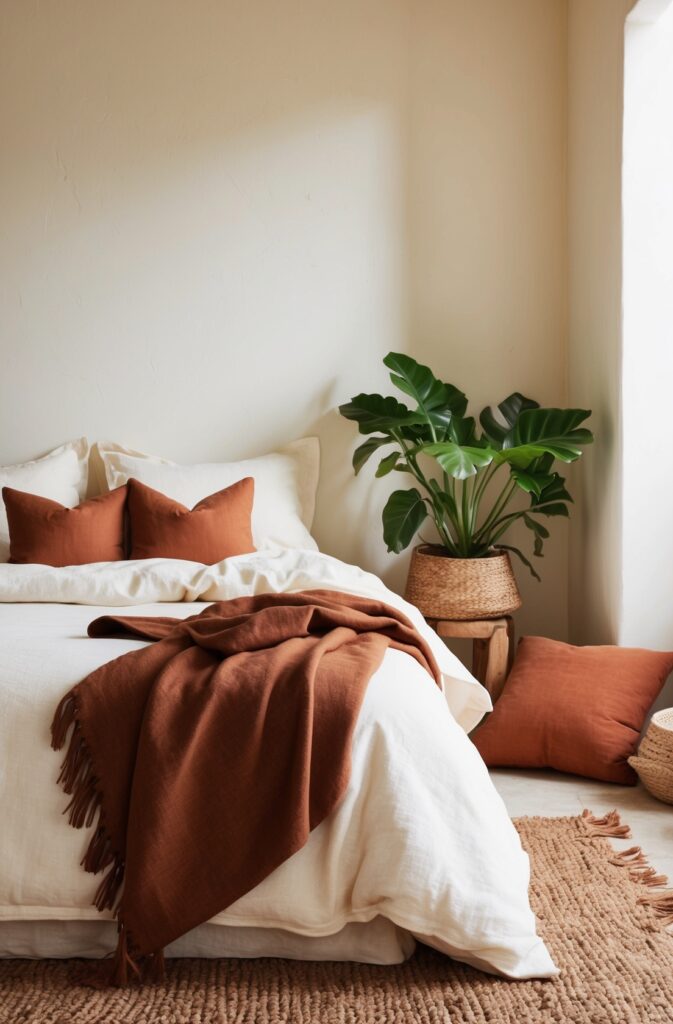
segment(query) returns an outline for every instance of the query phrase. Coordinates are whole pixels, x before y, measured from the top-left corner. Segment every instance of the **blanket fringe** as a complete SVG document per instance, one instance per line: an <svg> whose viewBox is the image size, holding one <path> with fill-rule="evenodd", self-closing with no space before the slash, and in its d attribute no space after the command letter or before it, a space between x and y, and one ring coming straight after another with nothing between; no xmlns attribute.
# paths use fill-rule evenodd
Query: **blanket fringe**
<svg viewBox="0 0 673 1024"><path fill-rule="evenodd" d="M609 859L609 864L628 870L629 877L633 883L649 888L662 888L668 885L667 875L657 874L656 869L650 866L647 859L640 846L633 846L615 853ZM606 837L629 838L632 830L626 825L622 825L618 812L613 810L601 818L596 818L589 810L584 810L581 817L590 837ZM669 889L663 892L640 895L637 900L637 904L648 906L664 927L673 924L673 890Z"/></svg>
<svg viewBox="0 0 673 1024"><path fill-rule="evenodd" d="M64 791L71 799L64 811L74 828L91 827L98 814L98 822L81 862L85 871L95 875L108 869L97 890L93 902L99 911L112 910L118 920L118 940L107 983L117 987L125 987L132 981L160 982L164 980L165 965L163 949L142 958L136 958L130 951L131 944L127 930L121 918L119 900L124 877L124 859L114 850L102 817L102 796L90 753L80 727L78 694L76 686L62 698L56 710L51 728L52 748L59 751L65 747L69 731L70 737L58 780Z"/></svg>
<svg viewBox="0 0 673 1024"><path fill-rule="evenodd" d="M127 932L124 926L120 923L117 947L113 958L109 981L111 985L122 988L128 986L131 974L138 982L141 977L140 969L128 950Z"/></svg>
<svg viewBox="0 0 673 1024"><path fill-rule="evenodd" d="M163 950L159 950L147 958L146 967L144 977L149 981L155 983L162 983L165 979L165 962Z"/></svg>
<svg viewBox="0 0 673 1024"><path fill-rule="evenodd" d="M102 820L102 797L89 750L81 731L78 719L79 710L77 686L64 696L57 707L51 727L52 745L53 750L61 750L66 744L68 733L72 729L66 753L58 779L63 791L72 798L63 812L68 815L69 822L74 828L91 827L98 814L98 825L94 831L81 863L87 873L97 874L110 868L96 891L94 904L100 912L107 909L115 910L123 882L124 872L124 859L113 849L109 835Z"/></svg>

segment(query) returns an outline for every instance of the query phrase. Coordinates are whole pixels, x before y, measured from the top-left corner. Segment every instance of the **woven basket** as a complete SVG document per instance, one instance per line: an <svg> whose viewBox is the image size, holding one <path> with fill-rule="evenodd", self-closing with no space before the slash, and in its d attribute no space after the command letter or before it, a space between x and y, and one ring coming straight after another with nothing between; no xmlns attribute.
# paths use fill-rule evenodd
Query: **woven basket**
<svg viewBox="0 0 673 1024"><path fill-rule="evenodd" d="M650 722L646 733L640 745L637 756L630 757L628 761L638 774L645 787L652 795L665 802L673 804L673 707L655 713Z"/></svg>
<svg viewBox="0 0 673 1024"><path fill-rule="evenodd" d="M498 552L482 558L462 559L448 557L440 546L420 545L413 550L405 592L405 599L416 605L427 619L465 620L501 617L518 609L522 604L508 553Z"/></svg>

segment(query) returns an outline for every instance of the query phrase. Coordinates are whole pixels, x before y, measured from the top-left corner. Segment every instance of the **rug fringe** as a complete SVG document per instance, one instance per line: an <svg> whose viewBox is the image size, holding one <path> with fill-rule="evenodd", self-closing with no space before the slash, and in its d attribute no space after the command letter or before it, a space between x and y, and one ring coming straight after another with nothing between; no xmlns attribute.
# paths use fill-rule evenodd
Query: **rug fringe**
<svg viewBox="0 0 673 1024"><path fill-rule="evenodd" d="M669 890L663 893L642 895L638 899L638 903L649 906L656 917L660 918L663 926L667 926L673 923L673 890Z"/></svg>
<svg viewBox="0 0 673 1024"><path fill-rule="evenodd" d="M661 888L668 885L667 875L657 874L656 869L650 866L647 859L640 846L633 846L622 851L616 852L609 858L609 863L614 866L627 869L629 877L633 883L648 888ZM601 818L597 818L586 808L582 813L581 819L585 826L589 837L604 837L627 838L632 834L629 826L621 824L620 816L616 810L609 812ZM637 903L648 906L664 927L673 924L673 890L638 896Z"/></svg>
<svg viewBox="0 0 673 1024"><path fill-rule="evenodd" d="M609 812L600 818L595 817L589 810L585 809L582 813L582 818L588 829L588 833L590 837L595 837L599 836L619 838L631 838L631 831L629 825L622 825L620 816L616 809Z"/></svg>

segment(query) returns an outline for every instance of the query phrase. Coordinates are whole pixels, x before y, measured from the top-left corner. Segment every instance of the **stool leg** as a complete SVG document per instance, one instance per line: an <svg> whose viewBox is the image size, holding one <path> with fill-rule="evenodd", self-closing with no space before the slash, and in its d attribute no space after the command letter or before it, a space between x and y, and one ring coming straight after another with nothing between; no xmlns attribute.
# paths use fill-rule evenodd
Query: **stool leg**
<svg viewBox="0 0 673 1024"><path fill-rule="evenodd" d="M514 659L515 649L516 646L515 641L515 628L513 619L507 616L508 653L507 664L508 673L511 671Z"/></svg>
<svg viewBox="0 0 673 1024"><path fill-rule="evenodd" d="M486 679L488 659L488 649L489 639L475 638L473 642L472 673L476 679L484 685L486 684Z"/></svg>
<svg viewBox="0 0 673 1024"><path fill-rule="evenodd" d="M509 650L510 646L507 628L503 625L495 629L491 637L487 642L488 646L485 670L483 681L491 696L493 702L495 703L501 694L507 675Z"/></svg>

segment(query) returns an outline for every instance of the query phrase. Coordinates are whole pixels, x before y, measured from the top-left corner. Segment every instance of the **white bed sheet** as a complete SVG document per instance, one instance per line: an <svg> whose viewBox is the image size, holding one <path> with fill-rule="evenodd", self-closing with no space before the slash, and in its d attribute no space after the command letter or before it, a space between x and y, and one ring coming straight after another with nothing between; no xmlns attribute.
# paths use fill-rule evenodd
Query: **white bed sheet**
<svg viewBox="0 0 673 1024"><path fill-rule="evenodd" d="M488 696L413 610L373 576L315 552L281 551L242 556L210 568L169 560L61 569L0 565L0 921L83 921L100 919L91 902L98 881L78 867L89 833L71 829L62 815L65 799L56 782L61 756L49 749L49 726L56 703L71 686L101 664L143 643L139 641L86 638L86 624L98 615L127 606L127 614L188 616L204 608L194 598L210 601L250 593L324 587L381 598L404 609L434 647L443 675L444 695L414 660L392 649L370 681L355 732L350 784L338 809L312 833L307 844L254 889L213 919L212 926L279 931L309 938L335 936L348 925L382 918L470 964L513 977L549 976L557 972L536 930L527 895L530 864L479 756L465 734L489 706ZM396 956L409 952L406 937Z"/></svg>

